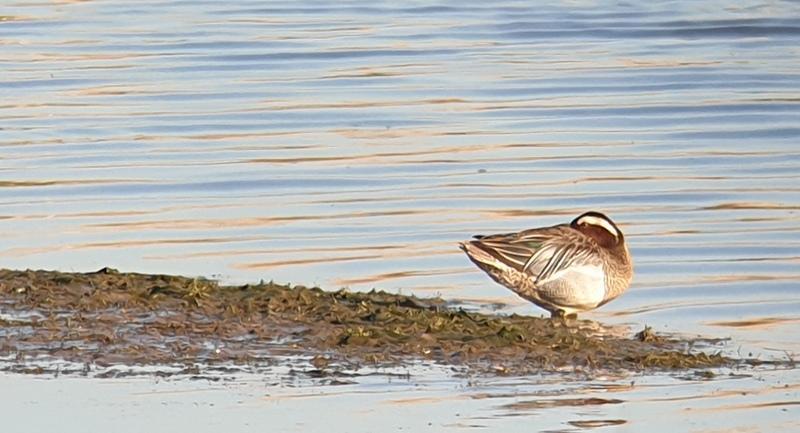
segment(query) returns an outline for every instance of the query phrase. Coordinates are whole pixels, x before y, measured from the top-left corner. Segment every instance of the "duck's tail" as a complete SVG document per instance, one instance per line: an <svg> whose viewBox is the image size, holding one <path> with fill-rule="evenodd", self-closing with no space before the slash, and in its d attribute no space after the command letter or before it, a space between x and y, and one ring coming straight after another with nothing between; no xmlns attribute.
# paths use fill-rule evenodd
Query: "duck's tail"
<svg viewBox="0 0 800 433"><path fill-rule="evenodd" d="M464 251L472 262L485 272L494 277L498 273L505 273L512 269L508 264L501 260L490 252L483 248L481 248L482 244L478 241L473 240L459 243L459 247Z"/></svg>

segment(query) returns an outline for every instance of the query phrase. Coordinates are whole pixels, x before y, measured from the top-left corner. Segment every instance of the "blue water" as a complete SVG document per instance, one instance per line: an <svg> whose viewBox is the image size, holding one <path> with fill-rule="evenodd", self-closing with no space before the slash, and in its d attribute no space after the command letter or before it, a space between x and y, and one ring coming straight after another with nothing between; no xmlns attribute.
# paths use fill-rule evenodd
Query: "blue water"
<svg viewBox="0 0 800 433"><path fill-rule="evenodd" d="M414 3L379 2L135 1L36 2L20 0L0 6L0 262L3 267L88 271L108 266L123 270L209 276L233 283L269 280L362 290L376 288L464 300L477 306L503 304L502 313L543 314L482 275L455 246L473 234L511 231L564 222L589 209L607 212L624 229L637 267L630 292L586 317L600 322L722 338L768 358L800 353L800 6L797 2L565 2L549 5L511 1ZM750 419L760 419L753 432L800 429L770 415L778 408L767 406L733 411L733 426L748 427ZM504 420L503 428L521 430L528 415ZM557 419L560 408L542 425L580 428ZM781 399L798 400L796 388ZM486 416L503 412L483 406ZM798 416L796 406L781 407Z"/></svg>

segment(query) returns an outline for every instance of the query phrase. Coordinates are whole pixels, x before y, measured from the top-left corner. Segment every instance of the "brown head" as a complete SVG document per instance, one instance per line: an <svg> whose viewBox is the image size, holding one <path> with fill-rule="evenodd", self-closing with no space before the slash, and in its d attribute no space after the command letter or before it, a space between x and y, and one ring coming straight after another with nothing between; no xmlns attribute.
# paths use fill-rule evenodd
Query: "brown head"
<svg viewBox="0 0 800 433"><path fill-rule="evenodd" d="M570 226L595 240L597 244L604 248L611 249L618 247L624 247L624 237L622 232L610 218L600 212L589 211L575 218L570 224Z"/></svg>

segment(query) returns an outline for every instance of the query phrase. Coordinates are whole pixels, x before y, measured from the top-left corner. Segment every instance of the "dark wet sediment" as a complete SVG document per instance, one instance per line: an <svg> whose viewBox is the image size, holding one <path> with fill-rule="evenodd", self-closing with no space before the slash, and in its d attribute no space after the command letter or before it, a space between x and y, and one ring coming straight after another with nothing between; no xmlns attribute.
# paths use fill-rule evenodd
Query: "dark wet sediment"
<svg viewBox="0 0 800 433"><path fill-rule="evenodd" d="M123 273L106 268L94 273L0 270L0 349L0 369L39 372L25 367L27 360L48 357L92 366L181 364L195 370L198 365L270 363L282 355L312 356L311 365L320 370L332 365L351 367L362 365L400 365L406 361L422 359L465 368L476 373L522 374L573 368L588 371L701 368L728 365L735 361L718 354L686 350L688 342L653 334L649 328L637 335L621 336L603 332L603 328L590 321L561 322L536 317L487 315L453 308L440 298L425 299L382 292L358 293L264 283L240 286L222 286L211 280L176 276Z"/></svg>

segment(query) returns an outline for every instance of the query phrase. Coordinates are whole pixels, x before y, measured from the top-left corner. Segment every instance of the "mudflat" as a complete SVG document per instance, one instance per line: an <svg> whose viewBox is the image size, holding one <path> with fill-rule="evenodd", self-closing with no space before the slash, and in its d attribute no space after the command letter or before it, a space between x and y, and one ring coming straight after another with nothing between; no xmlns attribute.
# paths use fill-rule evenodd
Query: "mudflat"
<svg viewBox="0 0 800 433"><path fill-rule="evenodd" d="M738 362L709 350L692 350L693 342L655 334L648 328L636 334L622 335L588 320L565 321L518 315L493 315L463 310L440 298L421 298L378 291L362 293L266 283L224 287L211 279L119 272L108 267L92 273L71 273L37 270L0 270L0 322L2 370L32 373L47 373L48 368L28 366L27 360L49 358L78 364L88 371L94 366L129 365L185 365L187 372L198 371L209 366L271 364L284 355L308 356L318 373L331 368L357 368L361 365L399 365L406 361L423 359L442 364L457 366L479 374L520 374L574 369L581 372L620 370L705 368L728 365Z"/></svg>

